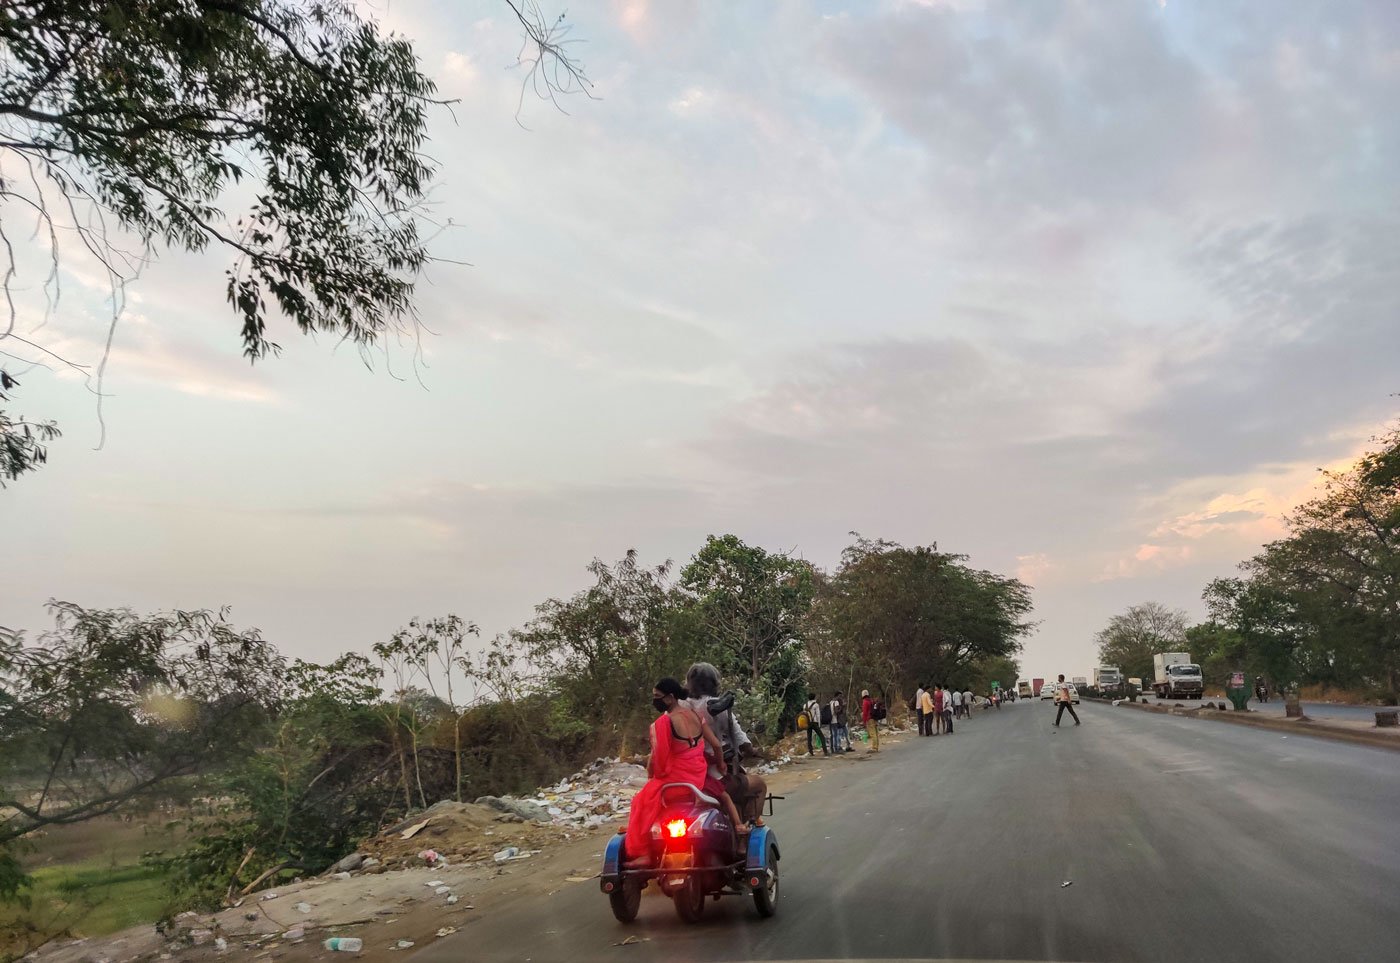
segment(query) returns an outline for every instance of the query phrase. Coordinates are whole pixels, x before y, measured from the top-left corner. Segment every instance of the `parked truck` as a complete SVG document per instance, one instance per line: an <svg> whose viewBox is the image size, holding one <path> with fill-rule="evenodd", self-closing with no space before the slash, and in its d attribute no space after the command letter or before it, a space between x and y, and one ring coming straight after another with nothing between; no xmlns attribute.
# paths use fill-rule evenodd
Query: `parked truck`
<svg viewBox="0 0 1400 963"><path fill-rule="evenodd" d="M1171 652L1154 654L1154 677L1153 688L1160 699L1199 699L1203 697L1204 687L1202 671L1199 665L1191 662L1189 653L1181 652Z"/></svg>
<svg viewBox="0 0 1400 963"><path fill-rule="evenodd" d="M1032 678L1032 685L1033 693L1036 698L1040 696L1044 683L1044 678Z"/></svg>
<svg viewBox="0 0 1400 963"><path fill-rule="evenodd" d="M1093 688L1101 694L1120 694L1123 684L1123 678L1119 667L1098 666L1093 669Z"/></svg>
<svg viewBox="0 0 1400 963"><path fill-rule="evenodd" d="M1070 680L1077 690L1082 690L1088 687L1088 681L1086 677L1075 676Z"/></svg>

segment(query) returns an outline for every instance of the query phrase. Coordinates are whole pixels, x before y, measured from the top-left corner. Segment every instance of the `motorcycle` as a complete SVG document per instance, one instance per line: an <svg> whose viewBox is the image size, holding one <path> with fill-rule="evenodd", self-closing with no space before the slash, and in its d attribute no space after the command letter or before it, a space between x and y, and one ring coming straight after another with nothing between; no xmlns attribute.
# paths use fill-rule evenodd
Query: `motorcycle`
<svg viewBox="0 0 1400 963"><path fill-rule="evenodd" d="M639 868L628 868L628 860L637 855L625 852L625 831L620 831L606 845L599 888L608 896L613 915L622 923L632 922L639 912L641 892L653 882L673 901L679 917L686 922L699 921L707 898L719 899L723 895L751 895L759 915L766 918L775 914L779 887L779 851L776 836L768 825L743 831L732 825L719 800L688 783L669 783L661 788L662 815L650 829L650 865ZM731 708L735 699L732 692L708 702L709 713L715 718ZM734 771L743 772L732 752L725 753ZM766 799L771 816L773 800L783 798L769 794ZM736 799L742 813L749 801Z"/></svg>
<svg viewBox="0 0 1400 963"><path fill-rule="evenodd" d="M630 869L626 862L633 856L625 851L625 833L614 835L605 849L600 888L608 896L613 915L622 923L632 922L638 914L642 891L653 882L674 902L677 915L690 924L700 919L707 899L729 895L752 896L758 914L766 918L775 915L779 890L779 851L776 836L769 826L756 827L745 834L737 832L715 799L689 783L670 783L661 788L662 816L651 828L651 865Z"/></svg>
<svg viewBox="0 0 1400 963"><path fill-rule="evenodd" d="M1255 685L1255 697L1261 702L1269 702L1269 692L1268 688L1263 682L1257 681Z"/></svg>

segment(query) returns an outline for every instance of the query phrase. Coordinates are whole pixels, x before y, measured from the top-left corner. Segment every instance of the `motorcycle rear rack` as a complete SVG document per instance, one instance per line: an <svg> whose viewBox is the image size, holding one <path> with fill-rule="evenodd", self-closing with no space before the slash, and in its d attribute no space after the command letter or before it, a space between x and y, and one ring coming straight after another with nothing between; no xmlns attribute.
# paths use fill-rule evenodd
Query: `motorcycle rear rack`
<svg viewBox="0 0 1400 963"><path fill-rule="evenodd" d="M694 873L730 871L747 869L747 859L741 859L725 865L700 867L670 867L664 868L659 866L643 868L619 869L617 875L621 877L628 876L645 876L651 878Z"/></svg>
<svg viewBox="0 0 1400 963"><path fill-rule="evenodd" d="M774 815L774 808L773 804L775 800L785 800L785 796L780 796L769 793L764 800L768 808L767 815L771 816Z"/></svg>

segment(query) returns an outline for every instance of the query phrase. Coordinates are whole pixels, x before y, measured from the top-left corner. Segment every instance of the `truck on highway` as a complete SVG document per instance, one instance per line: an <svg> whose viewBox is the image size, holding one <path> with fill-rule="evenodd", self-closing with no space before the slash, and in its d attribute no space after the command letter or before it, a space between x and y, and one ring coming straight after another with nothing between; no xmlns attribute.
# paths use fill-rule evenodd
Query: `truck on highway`
<svg viewBox="0 0 1400 963"><path fill-rule="evenodd" d="M1033 698L1030 683L1024 679L1017 682L1017 699L1029 699Z"/></svg>
<svg viewBox="0 0 1400 963"><path fill-rule="evenodd" d="M1071 683L1075 686L1076 690L1081 690L1087 688L1088 684L1088 681L1086 677L1075 676L1070 679Z"/></svg>
<svg viewBox="0 0 1400 963"><path fill-rule="evenodd" d="M1044 678L1033 678L1032 683L1033 695L1038 698L1039 697L1044 684Z"/></svg>
<svg viewBox="0 0 1400 963"><path fill-rule="evenodd" d="M1119 667L1098 666L1093 669L1093 688L1101 694L1116 694L1121 691L1123 684L1123 678Z"/></svg>
<svg viewBox="0 0 1400 963"><path fill-rule="evenodd" d="M1204 687L1202 671L1199 665L1191 662L1189 653L1182 652L1154 653L1154 677L1153 688L1159 698L1170 699L1182 698L1199 699L1203 697Z"/></svg>

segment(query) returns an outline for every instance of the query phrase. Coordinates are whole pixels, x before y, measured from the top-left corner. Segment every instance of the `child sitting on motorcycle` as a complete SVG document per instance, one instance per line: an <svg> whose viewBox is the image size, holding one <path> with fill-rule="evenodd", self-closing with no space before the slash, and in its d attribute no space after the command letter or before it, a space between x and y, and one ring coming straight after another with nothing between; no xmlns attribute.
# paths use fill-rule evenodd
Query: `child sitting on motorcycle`
<svg viewBox="0 0 1400 963"><path fill-rule="evenodd" d="M732 800L720 785L719 792L713 793L703 745L710 745L717 752L723 765L722 747L704 715L684 704L689 694L674 678L662 678L654 687L652 704L660 714L650 729L652 752L647 761L649 780L633 799L626 831L626 850L632 867L650 864L650 832L661 816L661 789L665 784L683 782L716 796L724 806L737 831L742 820Z"/></svg>

